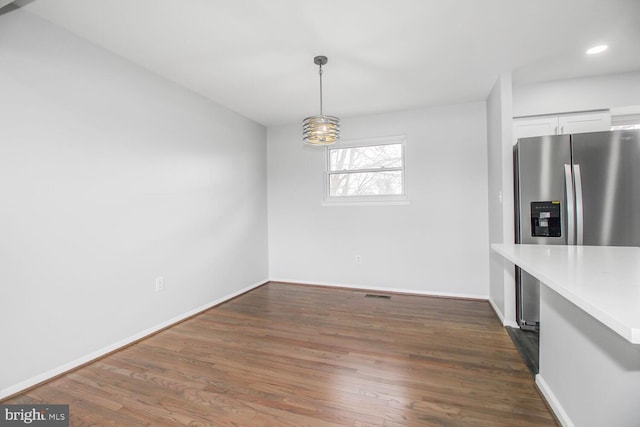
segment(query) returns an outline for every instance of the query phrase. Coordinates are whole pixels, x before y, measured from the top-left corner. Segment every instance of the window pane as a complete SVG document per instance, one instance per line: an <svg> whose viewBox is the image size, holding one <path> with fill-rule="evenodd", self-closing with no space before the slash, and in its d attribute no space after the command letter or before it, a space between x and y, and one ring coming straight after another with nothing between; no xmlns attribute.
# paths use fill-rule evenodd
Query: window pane
<svg viewBox="0 0 640 427"><path fill-rule="evenodd" d="M629 130L640 129L640 124L630 124L628 125L613 125L611 126L611 130Z"/></svg>
<svg viewBox="0 0 640 427"><path fill-rule="evenodd" d="M640 114L619 114L611 116L611 130L619 130L636 129L640 129Z"/></svg>
<svg viewBox="0 0 640 427"><path fill-rule="evenodd" d="M329 171L353 170L368 169L391 167L402 167L402 144L390 144L386 145L368 146L347 148L335 149L330 149L330 160Z"/></svg>
<svg viewBox="0 0 640 427"><path fill-rule="evenodd" d="M385 195L402 195L402 171L387 171L385 172L347 173L339 174L330 174L330 196L362 196Z"/></svg>

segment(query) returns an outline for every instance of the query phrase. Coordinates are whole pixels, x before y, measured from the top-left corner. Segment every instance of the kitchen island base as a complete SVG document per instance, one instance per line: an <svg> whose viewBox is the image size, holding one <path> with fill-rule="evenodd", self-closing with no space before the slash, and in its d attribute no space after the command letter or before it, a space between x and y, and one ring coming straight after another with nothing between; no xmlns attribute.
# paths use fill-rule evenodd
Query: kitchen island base
<svg viewBox="0 0 640 427"><path fill-rule="evenodd" d="M640 247L606 247L543 245L492 244L493 249L540 280L540 325L539 372L535 379L536 384L559 421L564 426L592 427L610 426L640 427ZM504 268L514 268L513 264Z"/></svg>
<svg viewBox="0 0 640 427"><path fill-rule="evenodd" d="M570 426L640 426L640 346L629 342L548 287L541 286L540 372L536 377L536 383L552 409L563 425Z"/></svg>

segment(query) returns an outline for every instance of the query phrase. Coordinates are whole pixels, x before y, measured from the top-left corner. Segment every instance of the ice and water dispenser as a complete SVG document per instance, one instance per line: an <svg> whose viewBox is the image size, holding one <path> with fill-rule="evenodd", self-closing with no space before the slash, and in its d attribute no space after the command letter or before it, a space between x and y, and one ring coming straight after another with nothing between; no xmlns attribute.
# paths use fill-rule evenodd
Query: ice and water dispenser
<svg viewBox="0 0 640 427"><path fill-rule="evenodd" d="M530 215L531 217L531 233L532 237L561 237L561 216L560 201L536 201L531 203Z"/></svg>

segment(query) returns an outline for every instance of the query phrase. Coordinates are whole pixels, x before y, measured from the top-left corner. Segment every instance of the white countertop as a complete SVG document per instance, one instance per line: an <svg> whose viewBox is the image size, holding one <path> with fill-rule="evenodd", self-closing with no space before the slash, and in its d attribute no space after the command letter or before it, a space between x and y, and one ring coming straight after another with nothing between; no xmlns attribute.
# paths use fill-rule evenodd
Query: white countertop
<svg viewBox="0 0 640 427"><path fill-rule="evenodd" d="M546 245L493 244L491 248L538 279L543 283L632 343L640 344L640 247L630 247L578 246Z"/></svg>

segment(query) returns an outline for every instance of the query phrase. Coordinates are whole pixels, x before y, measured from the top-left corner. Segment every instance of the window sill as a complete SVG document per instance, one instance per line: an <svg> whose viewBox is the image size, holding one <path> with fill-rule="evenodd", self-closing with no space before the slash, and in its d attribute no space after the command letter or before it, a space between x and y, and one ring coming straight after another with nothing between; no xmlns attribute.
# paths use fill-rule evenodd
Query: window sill
<svg viewBox="0 0 640 427"><path fill-rule="evenodd" d="M367 200L359 201L355 200L335 201L322 201L320 206L327 207L350 207L359 206L363 207L378 206L403 206L410 205L410 200L405 199L403 200Z"/></svg>

